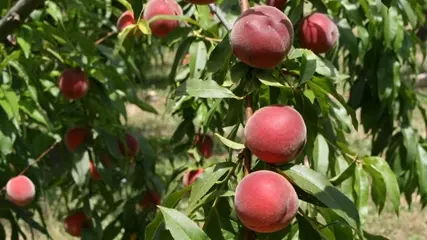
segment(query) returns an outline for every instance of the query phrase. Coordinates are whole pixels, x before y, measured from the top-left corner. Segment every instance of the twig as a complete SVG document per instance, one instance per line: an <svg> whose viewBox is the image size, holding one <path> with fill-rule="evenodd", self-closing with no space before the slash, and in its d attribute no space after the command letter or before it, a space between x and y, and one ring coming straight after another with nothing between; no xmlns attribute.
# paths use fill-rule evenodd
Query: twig
<svg viewBox="0 0 427 240"><path fill-rule="evenodd" d="M18 174L19 175L17 176L22 175L31 167L36 164L45 156L51 151L52 151L55 146L61 142L56 142L53 144L40 155L35 161L30 164L23 170ZM1 190L3 191L6 187L5 185Z"/></svg>
<svg viewBox="0 0 427 240"><path fill-rule="evenodd" d="M14 29L18 28L27 18L31 13L34 10L40 6L45 0L19 0L7 13L0 21L0 41L4 41L10 33L12 33Z"/></svg>
<svg viewBox="0 0 427 240"><path fill-rule="evenodd" d="M116 33L113 31L112 31L108 33L104 36L99 39L95 42L95 45L99 45L100 44L109 37L113 35L114 34Z"/></svg>
<svg viewBox="0 0 427 240"><path fill-rule="evenodd" d="M231 31L232 27L232 26L226 19L222 11L213 3L212 3L208 5L211 11L217 16L220 21L228 31Z"/></svg>

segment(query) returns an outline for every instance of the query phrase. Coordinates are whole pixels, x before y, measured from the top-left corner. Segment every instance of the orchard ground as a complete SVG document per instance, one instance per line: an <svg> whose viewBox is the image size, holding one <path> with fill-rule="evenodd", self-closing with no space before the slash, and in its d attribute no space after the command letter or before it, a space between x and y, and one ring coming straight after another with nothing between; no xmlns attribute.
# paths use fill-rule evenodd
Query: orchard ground
<svg viewBox="0 0 427 240"><path fill-rule="evenodd" d="M144 99L155 107L159 114L158 116L150 113L140 111L139 108L133 105L127 105L128 124L145 136L149 140L160 159L156 166L156 171L161 176L169 176L171 172L172 167L167 159L169 155L173 155L169 140L174 131L179 123L180 118L172 117L170 111L172 102L168 100L168 89L163 88L167 79L167 74L170 69L170 63L157 63L151 68L151 72L147 73L144 86L139 91L139 97ZM387 204L380 216L372 201L369 206L369 214L364 223L366 230L372 234L376 234L384 236L392 240L420 240L427 239L427 209L421 210L421 205L418 196L413 195L413 201L410 209L404 197L401 198L400 217L396 216L392 208L391 204ZM47 228L53 239L58 240L62 240L69 239L69 235L64 230L63 223L64 213L59 213L56 208L51 205L46 203L42 203ZM366 136L360 127L359 131L349 136L350 141L350 146L353 146L355 151L362 155L370 152L370 142L366 140ZM214 135L214 156L208 160L214 162L226 159L226 150ZM20 223L22 228L28 236L34 236L34 239L47 239L45 235L41 234L36 230L31 228L21 220ZM419 112L415 113L412 125L416 126L422 136L426 137L426 128ZM182 155L182 160L175 162L175 168L187 168L189 159L188 156ZM424 103L424 107L427 108L427 88L418 89L420 96ZM8 230L10 226L9 222L0 219L1 224ZM421 72L427 72L427 63L419 67ZM240 127L239 139L242 143L243 129ZM40 217L35 213L34 217L37 221ZM179 178L176 184L182 184ZM6 232L7 239L11 236ZM170 56L163 59L173 59ZM185 202L181 207L185 208Z"/></svg>

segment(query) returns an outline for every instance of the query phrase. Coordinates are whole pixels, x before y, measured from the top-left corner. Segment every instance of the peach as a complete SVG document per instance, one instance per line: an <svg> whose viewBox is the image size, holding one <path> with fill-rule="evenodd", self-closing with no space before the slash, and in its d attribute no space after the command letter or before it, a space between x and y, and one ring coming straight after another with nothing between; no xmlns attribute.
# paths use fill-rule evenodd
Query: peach
<svg viewBox="0 0 427 240"><path fill-rule="evenodd" d="M137 139L132 135L128 133L125 135L126 145L123 142L119 141L119 149L120 151L124 156L133 157L136 155L139 149L139 143Z"/></svg>
<svg viewBox="0 0 427 240"><path fill-rule="evenodd" d="M268 69L273 68L282 62L289 52L292 46L294 33L292 24L288 17L282 12L276 8L271 6L255 6L245 11L235 22L231 31L230 40L233 54L244 63L255 68Z"/></svg>
<svg viewBox="0 0 427 240"><path fill-rule="evenodd" d="M66 69L62 74L60 77L59 82L59 88L64 97L68 99L79 99L83 97L87 94L89 87L89 82L85 73L79 69Z"/></svg>
<svg viewBox="0 0 427 240"><path fill-rule="evenodd" d="M186 186L193 184L199 177L203 174L204 170L203 168L199 168L197 169L188 171L184 174L183 179L183 185Z"/></svg>
<svg viewBox="0 0 427 240"><path fill-rule="evenodd" d="M85 140L89 138L91 134L90 130L84 127L74 127L69 129L68 129L65 135L64 140L65 144L70 151L76 151L85 141Z"/></svg>
<svg viewBox="0 0 427 240"><path fill-rule="evenodd" d="M143 17L147 22L152 18L159 15L165 15L180 16L183 14L182 9L178 3L174 0L149 0L147 4L144 12ZM179 26L179 21L175 20L157 20L149 24L153 35L157 37L163 37L165 36Z"/></svg>
<svg viewBox="0 0 427 240"><path fill-rule="evenodd" d="M198 146L198 148L200 152L203 157L208 159L209 158L213 155L213 146L214 144L212 138L208 135L197 135L195 141Z"/></svg>
<svg viewBox="0 0 427 240"><path fill-rule="evenodd" d="M235 208L238 217L244 226L254 231L262 233L270 233L278 231L286 227L295 218L299 205L297 193L289 181L279 174L271 171L261 170L252 173L244 177L237 187L235 194Z"/></svg>
<svg viewBox="0 0 427 240"><path fill-rule="evenodd" d="M333 48L337 41L339 37L339 31L336 25L327 15L319 13L314 13L303 19L300 29L300 43L303 48L311 49L315 53L323 53L327 52Z"/></svg>
<svg viewBox="0 0 427 240"><path fill-rule="evenodd" d="M303 149L306 141L306 125L300 113L290 106L278 105L274 105L270 106L264 107L255 112L251 118L247 122L244 130L245 144L259 159L271 164L281 164L286 163L296 158Z"/></svg>
<svg viewBox="0 0 427 240"><path fill-rule="evenodd" d="M125 28L130 25L135 24L136 24L136 21L134 17L134 13L132 11L128 10L124 12L123 12L121 16L119 18L117 22L117 27L119 32L120 32Z"/></svg>
<svg viewBox="0 0 427 240"><path fill-rule="evenodd" d="M18 206L22 206L20 207L26 206L32 202L34 200L36 192L35 186L33 182L27 177L23 175L19 175L19 176L12 178L7 182L6 189L8 199L14 203Z"/></svg>
<svg viewBox="0 0 427 240"><path fill-rule="evenodd" d="M190 62L190 55L191 54L187 53L184 58L182 62L183 65L188 65Z"/></svg>
<svg viewBox="0 0 427 240"><path fill-rule="evenodd" d="M91 159L89 162L90 165L88 166L91 168L89 168L92 179L96 181L101 180L102 178L100 174L96 168L96 167L93 161ZM111 161L108 155L104 154L103 153L102 158L103 162L104 160L105 166L110 167L111 165Z"/></svg>
<svg viewBox="0 0 427 240"><path fill-rule="evenodd" d="M286 0L267 0L267 5L275 7L282 11L284 10L286 2L288 1Z"/></svg>
<svg viewBox="0 0 427 240"><path fill-rule="evenodd" d="M143 199L140 202L140 206L143 208L154 208L158 205L160 205L160 199L158 195L155 191L149 191L151 192L146 192Z"/></svg>
<svg viewBox="0 0 427 240"><path fill-rule="evenodd" d="M216 0L186 0L186 1L191 3L200 5L204 5L216 2Z"/></svg>
<svg viewBox="0 0 427 240"><path fill-rule="evenodd" d="M81 236L81 230L84 228L90 228L92 225L88 218L86 216L83 211L77 211L71 215L67 216L64 221L64 227L66 232L73 236L77 237Z"/></svg>

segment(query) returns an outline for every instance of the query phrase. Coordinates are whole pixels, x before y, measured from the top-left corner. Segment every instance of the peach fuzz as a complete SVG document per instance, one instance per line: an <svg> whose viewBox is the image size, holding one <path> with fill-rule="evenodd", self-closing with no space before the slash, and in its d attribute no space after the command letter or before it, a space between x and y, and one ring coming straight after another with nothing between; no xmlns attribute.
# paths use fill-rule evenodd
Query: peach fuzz
<svg viewBox="0 0 427 240"><path fill-rule="evenodd" d="M252 173L244 177L237 187L235 194L235 208L238 217L244 226L254 231L262 233L270 233L278 231L288 226L295 217L299 206L298 196L295 190L288 180L279 174L271 171L261 170Z"/></svg>
<svg viewBox="0 0 427 240"><path fill-rule="evenodd" d="M34 200L36 192L35 186L33 182L27 177L23 175L18 176L10 179L7 183L6 187L6 191L8 199L17 205L22 207L28 205Z"/></svg>
<svg viewBox="0 0 427 240"><path fill-rule="evenodd" d="M315 13L310 15L303 19L300 29L300 43L303 48L311 49L314 53L323 53L327 52L333 48L337 41L339 37L339 31L336 25L327 15L319 13Z"/></svg>
<svg viewBox="0 0 427 240"><path fill-rule="evenodd" d="M253 7L245 11L235 22L231 31L230 38L230 42L233 54L244 63L254 68L267 69L273 68L282 62L282 61L288 54L292 46L294 34L292 23L286 15L275 7L262 5Z"/></svg>
<svg viewBox="0 0 427 240"><path fill-rule="evenodd" d="M306 141L306 125L300 113L290 106L278 105L274 105L270 106L264 107L254 113L247 123L244 130L245 144L251 151L255 155L260 159L268 163L277 164L281 164L286 163L296 158L303 149Z"/></svg>

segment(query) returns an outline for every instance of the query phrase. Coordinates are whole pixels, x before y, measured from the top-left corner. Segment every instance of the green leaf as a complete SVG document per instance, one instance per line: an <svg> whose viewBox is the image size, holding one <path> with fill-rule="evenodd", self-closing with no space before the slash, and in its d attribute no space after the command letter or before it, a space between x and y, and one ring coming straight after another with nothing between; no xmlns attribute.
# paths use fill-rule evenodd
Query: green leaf
<svg viewBox="0 0 427 240"><path fill-rule="evenodd" d="M192 188L191 195L188 204L188 211L191 212L196 206L198 202L203 196L209 192L209 191L216 183L222 176L230 170L232 166L230 164L224 163L220 163L215 166L215 168L212 168L205 170L203 178L195 182L195 183ZM213 171L209 173L209 170Z"/></svg>
<svg viewBox="0 0 427 240"><path fill-rule="evenodd" d="M294 184L301 188L301 189L315 197L324 204L330 208L338 215L344 219L349 225L356 229L359 229L360 223L359 215L356 206L346 196L337 189L321 174L313 170L302 165L285 165L285 169L283 171L284 176L290 180Z"/></svg>
<svg viewBox="0 0 427 240"><path fill-rule="evenodd" d="M409 21L413 28L417 26L417 16L411 6L411 2L410 4L407 0L399 0L398 3L400 5Z"/></svg>
<svg viewBox="0 0 427 240"><path fill-rule="evenodd" d="M177 205L179 201L191 188L191 186L188 186L183 189L179 191L175 192L174 192L165 198L162 202L162 206L166 207L173 208ZM158 212L153 220L147 226L145 230L145 239L150 240L154 240L155 238L156 233L163 220L162 216L160 212Z"/></svg>
<svg viewBox="0 0 427 240"><path fill-rule="evenodd" d="M204 230L211 239L220 240L225 240L221 230L221 226L219 214L216 208L216 207L210 210L208 218L203 227Z"/></svg>
<svg viewBox="0 0 427 240"><path fill-rule="evenodd" d="M77 186L82 187L85 185L88 179L89 165L89 155L86 150L85 152L81 153L82 152L74 154L75 164L71 172L73 179Z"/></svg>
<svg viewBox="0 0 427 240"><path fill-rule="evenodd" d="M224 38L214 49L210 55L207 64L207 71L210 72L216 72L221 69L222 69L224 65L228 64L229 61L232 54L230 42L228 33Z"/></svg>
<svg viewBox="0 0 427 240"><path fill-rule="evenodd" d="M146 21L142 18L140 19L139 19L137 24L138 28L142 33L147 35L152 34L150 27L147 21Z"/></svg>
<svg viewBox="0 0 427 240"><path fill-rule="evenodd" d="M231 98L242 99L237 96L230 90L226 88L222 87L212 80L190 79L178 86L175 92L176 96L186 96L186 95L194 97L207 98Z"/></svg>
<svg viewBox="0 0 427 240"><path fill-rule="evenodd" d="M420 193L423 198L427 197L427 153L425 149L420 145L418 145L418 155L416 161L416 171L418 180L419 190Z"/></svg>
<svg viewBox="0 0 427 240"><path fill-rule="evenodd" d="M384 206L386 194L389 196L392 203L397 214L399 213L400 197L400 192L398 183L395 175L388 164L385 160L379 157L364 157L363 160L363 168L370 174L373 179L374 183L372 187L373 193L373 199L375 203L379 206L379 212L381 212Z"/></svg>
<svg viewBox="0 0 427 240"><path fill-rule="evenodd" d="M334 186L336 186L340 184L344 181L348 179L349 177L353 176L355 165L356 165L354 160L346 169L339 174L329 180Z"/></svg>
<svg viewBox="0 0 427 240"><path fill-rule="evenodd" d="M325 139L321 134L318 134L314 142L314 146L312 154L313 160L313 166L316 171L324 175L325 176L327 176L328 167L329 163L329 148L328 144Z"/></svg>
<svg viewBox="0 0 427 240"><path fill-rule="evenodd" d="M166 227L170 232L174 239L185 240L199 240L210 239L206 234L206 233L201 230L198 225L186 216L180 212L174 209L158 206L158 207L162 213L166 223Z"/></svg>
<svg viewBox="0 0 427 240"><path fill-rule="evenodd" d="M119 2L128 10L134 11L133 10L132 5L126 0L118 0L118 2Z"/></svg>
<svg viewBox="0 0 427 240"><path fill-rule="evenodd" d="M198 42L193 42L190 47L189 54L190 52L190 78L195 79L196 79L200 78L206 66L207 58L207 51L205 43L202 41L196 41Z"/></svg>
<svg viewBox="0 0 427 240"><path fill-rule="evenodd" d="M367 216L369 208L368 206L369 200L369 182L368 175L363 168L359 165L357 165L354 172L354 178L353 187L354 191L356 194L355 198L356 202L356 205L359 210L359 212L363 219L363 217ZM363 220L362 222L363 225Z"/></svg>
<svg viewBox="0 0 427 240"><path fill-rule="evenodd" d="M302 56L300 71L300 84L304 84L306 82L311 79L316 71L317 64L316 63L316 57L314 53L310 51L304 51L303 55Z"/></svg>
<svg viewBox="0 0 427 240"><path fill-rule="evenodd" d="M409 166L411 166L415 163L417 155L418 149L417 151L418 135L416 131L416 130L409 126L405 126L401 130L403 137L403 144L405 147L407 155L406 156L406 162L407 162Z"/></svg>
<svg viewBox="0 0 427 240"><path fill-rule="evenodd" d="M210 10L208 6L206 5L196 5L197 11L198 13L200 26L205 30L209 30L210 26L211 28L212 23L210 15Z"/></svg>
<svg viewBox="0 0 427 240"><path fill-rule="evenodd" d="M215 133L215 134L223 144L232 149L239 150L240 150L245 148L244 144L238 143L230 140L222 136L217 133Z"/></svg>

